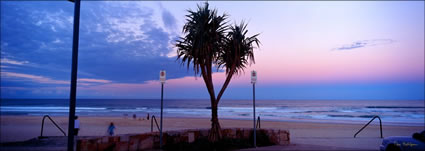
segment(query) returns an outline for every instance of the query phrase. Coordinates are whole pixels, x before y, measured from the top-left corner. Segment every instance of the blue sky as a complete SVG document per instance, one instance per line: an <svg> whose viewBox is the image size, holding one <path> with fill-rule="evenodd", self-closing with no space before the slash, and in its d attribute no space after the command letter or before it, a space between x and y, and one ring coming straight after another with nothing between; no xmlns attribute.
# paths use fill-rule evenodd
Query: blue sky
<svg viewBox="0 0 425 151"><path fill-rule="evenodd" d="M176 28L174 15L164 9L160 10L162 20L154 20L152 7L134 6L130 3L125 4L113 5L108 2L83 2L81 12L79 67L78 77L82 79L109 79L107 81L133 83L156 79L158 70L176 71L180 69L175 58L166 57L170 50L172 40L176 39L177 35L168 29ZM2 2L2 72L18 73L22 75L5 77L2 80L2 87L20 87L26 89L57 86L64 87L69 86L71 59L72 32L73 14L73 4L66 2ZM174 78L190 75L186 72L178 72L167 77ZM43 82L36 81L28 76L37 76L47 79ZM101 82L87 82L87 84L94 85ZM159 22L164 27L158 27ZM8 96L7 89L4 95Z"/></svg>
<svg viewBox="0 0 425 151"><path fill-rule="evenodd" d="M230 15L230 23L236 23L244 20L248 22L249 35L260 33L261 47L255 51L257 64L248 67L246 71L255 70L259 71L259 81L256 95L261 99L327 99L420 100L424 100L424 2L213 2L211 6ZM159 93L158 70L167 70L166 97L171 98L209 98L206 89L199 77L194 77L194 73L179 64L176 60L173 42L180 36L187 9L195 9L200 2L145 2L83 1L81 7L78 83L77 98L157 98ZM68 98L71 61L73 10L73 3L64 1L46 2L25 2L1 1L1 98ZM227 99L250 99L249 73L234 78L223 98ZM216 72L214 76L217 92L224 78L223 72Z"/></svg>

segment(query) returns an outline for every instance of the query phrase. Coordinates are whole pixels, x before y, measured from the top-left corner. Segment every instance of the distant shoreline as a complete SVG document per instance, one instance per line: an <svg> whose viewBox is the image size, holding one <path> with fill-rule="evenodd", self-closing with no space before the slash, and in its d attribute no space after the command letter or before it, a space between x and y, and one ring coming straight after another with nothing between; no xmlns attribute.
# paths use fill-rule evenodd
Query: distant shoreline
<svg viewBox="0 0 425 151"><path fill-rule="evenodd" d="M325 120L313 119L315 120L309 119L260 119L260 122L291 122L302 123L333 124L337 124L358 125L363 125L367 123L367 122L362 121L358 121L352 120L354 121L340 120ZM421 126L425 126L425 123L410 123L392 122L388 122L382 121L382 125L385 126L410 126L414 127ZM122 116L98 115L94 116L90 115L76 115L80 117L95 118L118 118L129 119L133 120L132 114L128 114L128 117ZM164 118L171 119L210 119L210 117L201 117L181 116L164 116ZM220 117L219 115L219 120L233 120L248 121L252 121L252 117L250 118L236 118ZM27 116L32 117L40 117L40 121L44 115L6 115L0 114L0 117L18 117L22 116L23 117ZM55 117L68 118L68 115L50 115L48 116ZM139 118L146 120L146 116L141 115L137 115L136 121L140 119ZM379 121L380 120L376 119L371 123L369 124L373 125L379 125ZM158 122L160 117L155 115Z"/></svg>

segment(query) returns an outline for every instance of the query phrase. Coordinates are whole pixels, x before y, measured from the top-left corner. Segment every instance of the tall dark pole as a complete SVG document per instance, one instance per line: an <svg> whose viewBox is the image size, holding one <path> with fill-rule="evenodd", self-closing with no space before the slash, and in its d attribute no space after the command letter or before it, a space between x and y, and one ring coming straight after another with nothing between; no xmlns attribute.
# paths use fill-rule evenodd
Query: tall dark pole
<svg viewBox="0 0 425 151"><path fill-rule="evenodd" d="M164 83L161 83L161 103L160 118L160 148L162 148L162 137L163 133L162 135L163 123L163 91Z"/></svg>
<svg viewBox="0 0 425 151"><path fill-rule="evenodd" d="M256 118L255 103L255 83L253 83L253 119L254 123L253 124L254 128L253 131L254 143L254 147L256 147Z"/></svg>
<svg viewBox="0 0 425 151"><path fill-rule="evenodd" d="M74 19L73 36L72 57L72 66L71 77L70 96L69 115L68 136L68 151L73 151L74 149L74 120L75 116L76 98L77 75L78 57L79 32L80 4L81 0L75 0L74 3L75 3L74 12Z"/></svg>

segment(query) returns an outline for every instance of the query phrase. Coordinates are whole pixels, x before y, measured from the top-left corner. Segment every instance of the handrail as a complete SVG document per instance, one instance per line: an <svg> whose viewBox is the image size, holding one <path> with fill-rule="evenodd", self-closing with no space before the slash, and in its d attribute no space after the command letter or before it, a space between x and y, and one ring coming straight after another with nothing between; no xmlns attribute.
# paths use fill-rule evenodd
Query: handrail
<svg viewBox="0 0 425 151"><path fill-rule="evenodd" d="M55 121L48 115L45 115L42 120L41 133L39 137L39 138L43 138L44 123L46 117L61 131L64 135L65 137L66 135L66 133L61 129L62 128L55 123L57 122L53 122Z"/></svg>
<svg viewBox="0 0 425 151"><path fill-rule="evenodd" d="M260 117L259 115L257 119L256 128L262 129L261 128L261 126Z"/></svg>
<svg viewBox="0 0 425 151"><path fill-rule="evenodd" d="M378 118L379 119L380 127L380 132L381 138L383 138L382 129L382 125L381 118L378 116L374 116L371 120L358 131L354 136L354 139L358 133L359 133L366 127L375 119Z"/></svg>
<svg viewBox="0 0 425 151"><path fill-rule="evenodd" d="M158 123L154 115L152 115L151 120L151 132L153 132L153 121L155 120L156 125L159 131L160 129L158 125Z"/></svg>

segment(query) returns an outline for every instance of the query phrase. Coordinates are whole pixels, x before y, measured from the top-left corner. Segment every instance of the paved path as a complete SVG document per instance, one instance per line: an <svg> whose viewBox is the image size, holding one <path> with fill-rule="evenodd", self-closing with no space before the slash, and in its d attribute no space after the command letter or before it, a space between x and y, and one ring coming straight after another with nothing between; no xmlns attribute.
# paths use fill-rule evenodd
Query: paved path
<svg viewBox="0 0 425 151"><path fill-rule="evenodd" d="M288 145L277 145L264 147L252 148L238 150L241 151L265 151L314 151L312 150L317 151L368 151L368 149L349 148L326 146L315 145L303 144L292 144ZM376 150L372 150L370 151L374 151Z"/></svg>
<svg viewBox="0 0 425 151"><path fill-rule="evenodd" d="M244 151L255 150L277 151L282 150L280 151L293 150L301 151L308 150L331 150L335 151L339 150L350 151L379 151L379 147L382 142L382 139L378 137L359 137L355 138L351 137L323 137L317 136L319 137L292 137L290 145L279 145L263 147L245 149L241 149Z"/></svg>
<svg viewBox="0 0 425 151"><path fill-rule="evenodd" d="M46 138L42 139L38 139L36 138L21 142L17 142L3 143L0 146L0 150L15 151L62 151L66 151L67 149L67 137L65 136L53 136Z"/></svg>
<svg viewBox="0 0 425 151"><path fill-rule="evenodd" d="M357 150L366 151L378 151L379 147L382 142L382 139L378 137L360 137L356 138L350 137L292 137L290 145L279 145L263 147L244 149L241 150L245 151L256 150L277 151L282 150L280 151L293 150L299 151L310 150L331 150L335 151L339 150L348 151L359 151Z"/></svg>
<svg viewBox="0 0 425 151"><path fill-rule="evenodd" d="M379 146L382 141L382 139L378 137L360 137L356 138L350 137L338 137L334 138L318 137L294 137L291 141L291 145L279 145L263 147L243 149L241 151L259 150L272 151L282 151L293 150L297 151L312 150L331 150L335 151L339 150L346 151L355 151L360 150L364 151L369 150L379 150ZM8 143L3 144L0 146L0 150L20 151L21 150L42 151L46 150L47 151L66 150L67 137L59 136L57 137L50 137L46 139L40 140L36 139L32 139L24 142Z"/></svg>

